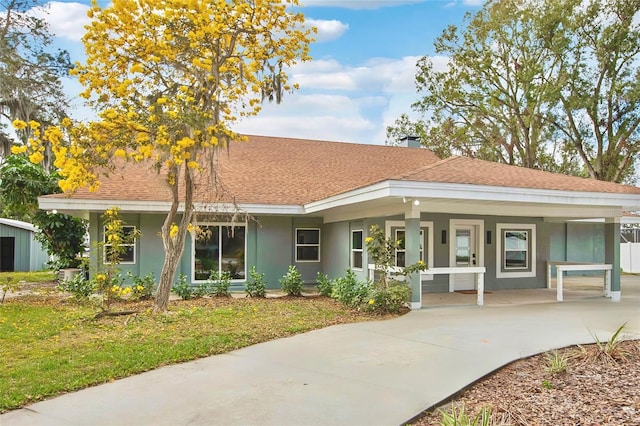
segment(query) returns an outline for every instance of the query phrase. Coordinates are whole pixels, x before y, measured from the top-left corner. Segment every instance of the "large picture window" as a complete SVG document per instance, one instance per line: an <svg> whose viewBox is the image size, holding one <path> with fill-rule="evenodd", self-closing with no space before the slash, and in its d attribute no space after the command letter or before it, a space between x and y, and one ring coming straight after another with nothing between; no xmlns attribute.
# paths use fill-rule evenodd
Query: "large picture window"
<svg viewBox="0 0 640 426"><path fill-rule="evenodd" d="M199 225L195 235L193 262L194 280L198 281L207 280L212 271L219 273L228 272L233 279L244 280L246 276L246 257L245 253L246 245L246 228L243 224L239 226L209 224L210 225Z"/></svg>
<svg viewBox="0 0 640 426"><path fill-rule="evenodd" d="M351 234L352 238L351 249L351 268L356 269L363 270L363 230L353 230Z"/></svg>
<svg viewBox="0 0 640 426"><path fill-rule="evenodd" d="M320 229L312 229L296 229L296 262L315 262L320 261Z"/></svg>
<svg viewBox="0 0 640 426"><path fill-rule="evenodd" d="M498 278L511 278L532 277L536 276L536 224L496 224L496 230L497 234L496 241L496 266Z"/></svg>
<svg viewBox="0 0 640 426"><path fill-rule="evenodd" d="M136 240L134 236L136 229L134 226L122 226L122 236L124 241L125 242L119 245L123 248L123 251L119 258L119 264L136 264ZM107 261L110 252L112 248L112 244L108 243L106 229L105 229L103 234L104 248L104 264L110 263Z"/></svg>

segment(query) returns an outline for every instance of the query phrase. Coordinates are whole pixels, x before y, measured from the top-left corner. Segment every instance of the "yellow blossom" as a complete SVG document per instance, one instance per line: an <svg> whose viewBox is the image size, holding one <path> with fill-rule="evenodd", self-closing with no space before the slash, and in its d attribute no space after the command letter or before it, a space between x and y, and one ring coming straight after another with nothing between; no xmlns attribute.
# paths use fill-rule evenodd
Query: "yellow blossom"
<svg viewBox="0 0 640 426"><path fill-rule="evenodd" d="M21 120L17 119L12 122L13 127L18 130L22 130L26 128L27 127L27 123Z"/></svg>
<svg viewBox="0 0 640 426"><path fill-rule="evenodd" d="M169 235L172 239L178 234L179 228L176 224L172 224L170 228Z"/></svg>
<svg viewBox="0 0 640 426"><path fill-rule="evenodd" d="M365 243L368 243L372 241L374 239L371 237L366 237L365 239Z"/></svg>
<svg viewBox="0 0 640 426"><path fill-rule="evenodd" d="M35 152L30 155L29 154L29 159L32 163L37 164L41 162L44 158L44 156L39 152Z"/></svg>
<svg viewBox="0 0 640 426"><path fill-rule="evenodd" d="M23 145L24 146L13 145L11 148L12 155L13 154L20 154L26 152L27 148L27 147Z"/></svg>

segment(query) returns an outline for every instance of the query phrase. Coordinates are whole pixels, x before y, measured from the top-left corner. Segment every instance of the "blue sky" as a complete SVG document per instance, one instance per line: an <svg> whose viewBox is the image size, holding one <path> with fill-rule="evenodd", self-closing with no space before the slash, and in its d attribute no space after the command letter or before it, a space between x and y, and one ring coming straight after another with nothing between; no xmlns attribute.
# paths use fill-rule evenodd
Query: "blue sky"
<svg viewBox="0 0 640 426"><path fill-rule="evenodd" d="M434 54L433 41L450 24L461 25L465 13L479 10L484 0L305 0L301 0L302 11L309 22L318 28L317 41L311 47L312 61L298 65L290 70L293 80L301 85L300 91L286 97L281 105L266 104L260 115L238 123L236 130L242 133L376 144L384 144L386 129L402 112L410 112L410 104L417 98L414 85L415 63L421 56ZM77 2L50 2L48 15L41 15L49 22L52 33L57 34L57 44L71 53L73 59L81 61L83 49L80 39L88 19L86 13L90 0ZM70 96L75 97L77 106L71 115L82 118L89 117L90 113L80 105L77 95L81 88L75 81L67 80L66 90ZM446 67L446 58L433 59L438 66Z"/></svg>

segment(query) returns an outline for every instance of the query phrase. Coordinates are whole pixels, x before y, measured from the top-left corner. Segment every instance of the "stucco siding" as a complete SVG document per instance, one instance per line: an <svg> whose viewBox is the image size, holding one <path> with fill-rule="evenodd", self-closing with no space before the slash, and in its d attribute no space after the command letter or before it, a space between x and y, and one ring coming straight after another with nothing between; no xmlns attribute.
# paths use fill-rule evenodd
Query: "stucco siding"
<svg viewBox="0 0 640 426"><path fill-rule="evenodd" d="M265 274L265 278L268 288L280 288L279 279L286 274L289 265L293 264L293 253L292 249L293 241L292 218L288 217L274 216L257 216L256 243L256 268L257 272Z"/></svg>
<svg viewBox="0 0 640 426"><path fill-rule="evenodd" d="M322 253L323 265L323 272L331 279L346 275L344 274L349 267L350 257L350 229L349 222L339 222L324 225Z"/></svg>

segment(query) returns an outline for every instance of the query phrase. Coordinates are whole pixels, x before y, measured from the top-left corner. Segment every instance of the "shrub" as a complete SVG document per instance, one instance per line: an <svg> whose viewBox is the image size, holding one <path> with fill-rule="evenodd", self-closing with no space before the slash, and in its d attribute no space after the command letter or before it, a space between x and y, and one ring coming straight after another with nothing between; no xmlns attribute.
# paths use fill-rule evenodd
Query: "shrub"
<svg viewBox="0 0 640 426"><path fill-rule="evenodd" d="M255 266L251 266L249 273L250 277L247 281L245 291L249 297L259 297L263 298L266 297L266 284L264 279L265 273L258 273L255 268Z"/></svg>
<svg viewBox="0 0 640 426"><path fill-rule="evenodd" d="M625 358L628 354L619 346L625 339L624 333L622 333L627 324L626 321L614 332L609 340L605 342L601 341L596 334L591 334L595 341L597 348L597 357L604 359L606 361L616 361Z"/></svg>
<svg viewBox="0 0 640 426"><path fill-rule="evenodd" d="M327 297L331 297L334 284L332 280L329 279L327 275L318 271L316 280L318 284L318 290L320 295Z"/></svg>
<svg viewBox="0 0 640 426"><path fill-rule="evenodd" d="M135 275L128 271L127 274L132 283L131 286L132 291L131 294L131 300L146 300L151 299L154 290L156 285L155 278L152 272L142 277Z"/></svg>
<svg viewBox="0 0 640 426"><path fill-rule="evenodd" d="M566 356L560 354L556 349L545 354L546 364L546 368L549 373L553 375L567 372L567 360Z"/></svg>
<svg viewBox="0 0 640 426"><path fill-rule="evenodd" d="M398 313L409 299L411 295L411 289L404 283L395 279L388 279L387 274L390 269L395 266L395 254L397 249L401 247L401 241L395 241L391 238L385 239L384 235L384 231L374 224L369 231L369 236L365 239L366 247L370 257L374 262L379 278L376 282L370 296L367 306L369 310L373 310L383 313ZM400 268L398 275L407 277L414 273L425 270L428 266L420 259L417 263Z"/></svg>
<svg viewBox="0 0 640 426"><path fill-rule="evenodd" d="M450 412L440 410L442 417L440 424L443 426L483 426L491 424L491 407L483 407L479 413L474 417L470 416L463 406L458 409L454 406L452 406Z"/></svg>
<svg viewBox="0 0 640 426"><path fill-rule="evenodd" d="M177 282L173 284L172 288L173 292L184 300L190 300L193 295L193 290L189 283L187 282L187 278L185 274L180 274Z"/></svg>
<svg viewBox="0 0 640 426"><path fill-rule="evenodd" d="M214 297L230 297L229 289L231 284L232 275L228 272L224 272L220 273L217 271L211 271L208 281L209 289L209 294Z"/></svg>
<svg viewBox="0 0 640 426"><path fill-rule="evenodd" d="M354 272L348 269L345 277L341 277L336 279L332 287L331 297L350 307L355 308L363 304L367 299L370 289L370 283L366 282L362 282L358 280Z"/></svg>
<svg viewBox="0 0 640 426"><path fill-rule="evenodd" d="M80 301L88 299L90 295L94 292L95 288L95 282L92 280L87 280L83 274L77 274L71 279L61 281L57 286L57 290L71 293L72 297L77 300Z"/></svg>
<svg viewBox="0 0 640 426"><path fill-rule="evenodd" d="M384 313L400 313L406 306L411 294L411 290L406 284L400 283L392 283L385 289L383 289L378 286L373 286L369 294L369 299L367 305L367 310L369 310Z"/></svg>
<svg viewBox="0 0 640 426"><path fill-rule="evenodd" d="M300 273L295 266L291 265L288 270L287 274L279 280L282 289L287 295L292 296L300 296L301 294L303 283Z"/></svg>
<svg viewBox="0 0 640 426"><path fill-rule="evenodd" d="M201 283L196 286L195 287L191 286L191 298L193 299L197 299L202 298L207 295L211 293L211 283L208 281Z"/></svg>

